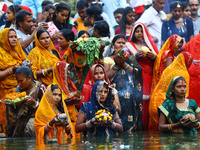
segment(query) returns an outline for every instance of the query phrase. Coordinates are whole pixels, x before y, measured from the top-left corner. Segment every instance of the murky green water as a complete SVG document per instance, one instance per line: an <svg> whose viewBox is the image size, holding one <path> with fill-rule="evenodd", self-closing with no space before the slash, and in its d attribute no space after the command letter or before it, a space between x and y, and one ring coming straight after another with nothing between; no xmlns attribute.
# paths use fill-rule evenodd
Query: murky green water
<svg viewBox="0 0 200 150"><path fill-rule="evenodd" d="M62 150L67 149L88 150L92 149L101 150L116 150L149 149L154 149L152 150L161 149L177 149L175 150L182 149L180 150L189 149L200 149L200 139L199 135L195 137L180 135L182 134L152 134L141 132L136 132L138 133L120 135L112 138L102 138L104 139L96 138L86 138L80 139L77 143L73 145L71 144L67 144L59 145L56 143L50 143L46 144L45 149L55 149ZM2 150L6 149L13 150L28 150L37 149L35 145L35 139L14 138L10 139L2 138L0 140L0 149Z"/></svg>

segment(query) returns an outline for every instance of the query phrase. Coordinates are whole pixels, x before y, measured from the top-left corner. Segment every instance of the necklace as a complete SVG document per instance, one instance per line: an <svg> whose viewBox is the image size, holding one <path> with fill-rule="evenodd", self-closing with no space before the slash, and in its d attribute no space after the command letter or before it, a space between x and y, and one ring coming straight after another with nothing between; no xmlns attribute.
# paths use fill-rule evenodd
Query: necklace
<svg viewBox="0 0 200 150"><path fill-rule="evenodd" d="M175 24L181 23L182 22L182 18L179 19L175 21L174 19Z"/></svg>

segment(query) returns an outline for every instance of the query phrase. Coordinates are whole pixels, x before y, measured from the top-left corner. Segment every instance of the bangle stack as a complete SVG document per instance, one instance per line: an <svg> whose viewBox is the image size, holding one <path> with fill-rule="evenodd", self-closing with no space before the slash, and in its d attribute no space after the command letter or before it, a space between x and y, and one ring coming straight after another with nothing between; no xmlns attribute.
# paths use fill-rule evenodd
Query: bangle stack
<svg viewBox="0 0 200 150"><path fill-rule="evenodd" d="M173 129L171 125L172 124L168 124L168 129L169 131L173 131Z"/></svg>
<svg viewBox="0 0 200 150"><path fill-rule="evenodd" d="M13 74L13 72L11 68L9 68L7 69L9 74Z"/></svg>
<svg viewBox="0 0 200 150"><path fill-rule="evenodd" d="M43 69L41 70L44 77L45 76L49 73L48 72L47 69Z"/></svg>
<svg viewBox="0 0 200 150"><path fill-rule="evenodd" d="M130 68L130 65L127 64L126 67L123 68L126 69Z"/></svg>
<svg viewBox="0 0 200 150"><path fill-rule="evenodd" d="M198 126L194 128L196 129L199 129L200 127L200 123L198 121Z"/></svg>
<svg viewBox="0 0 200 150"><path fill-rule="evenodd" d="M53 126L50 126L48 121L47 125L49 128L53 128Z"/></svg>

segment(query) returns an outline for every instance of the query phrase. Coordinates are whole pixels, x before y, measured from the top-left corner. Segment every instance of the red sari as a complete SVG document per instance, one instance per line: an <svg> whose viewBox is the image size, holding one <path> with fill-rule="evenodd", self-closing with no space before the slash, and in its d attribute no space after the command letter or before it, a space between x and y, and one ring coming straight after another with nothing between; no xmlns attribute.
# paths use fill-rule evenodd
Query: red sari
<svg viewBox="0 0 200 150"><path fill-rule="evenodd" d="M104 71L105 79L107 83L110 83L107 77L106 76L104 68L101 64L95 64L92 66L91 67L88 73L85 81L83 85L82 93L81 94L81 99L79 103L79 110L83 102L87 102L89 101L91 97L91 93L94 83L95 83L93 79L94 73L96 69L96 67L100 66L103 70Z"/></svg>
<svg viewBox="0 0 200 150"><path fill-rule="evenodd" d="M143 84L143 117L142 115L144 129L148 129L149 123L149 104L151 89L152 80L153 74L153 70L154 60L151 59L147 57L140 57L142 58L138 58L137 60L139 64L142 68ZM146 45L153 53L157 55L158 54L158 50L154 42L153 43L153 38L148 32L144 24L140 23L136 23L133 27L131 34L126 44L129 49L131 54L134 55L136 54L138 50L132 40L135 30L138 26L141 26L143 30L144 42L145 40Z"/></svg>
<svg viewBox="0 0 200 150"><path fill-rule="evenodd" d="M193 56L193 62L189 70L188 71L190 75L189 93L189 99L195 99L199 107L200 105L200 34L199 34L194 37L185 45L183 49L188 52Z"/></svg>

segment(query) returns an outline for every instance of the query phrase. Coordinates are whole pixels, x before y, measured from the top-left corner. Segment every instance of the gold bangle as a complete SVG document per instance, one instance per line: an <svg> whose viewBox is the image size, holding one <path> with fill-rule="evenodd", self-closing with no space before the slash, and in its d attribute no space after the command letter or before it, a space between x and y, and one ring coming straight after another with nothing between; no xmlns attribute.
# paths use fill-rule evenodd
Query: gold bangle
<svg viewBox="0 0 200 150"><path fill-rule="evenodd" d="M200 127L200 123L198 121L198 127L195 127L195 129L199 129Z"/></svg>
<svg viewBox="0 0 200 150"><path fill-rule="evenodd" d="M8 70L9 74L13 74L13 72L11 68L8 68Z"/></svg>
<svg viewBox="0 0 200 150"><path fill-rule="evenodd" d="M47 69L44 70L45 75L49 74L48 73Z"/></svg>
<svg viewBox="0 0 200 150"><path fill-rule="evenodd" d="M49 123L49 121L47 124L49 128L53 128L53 126L50 126Z"/></svg>
<svg viewBox="0 0 200 150"><path fill-rule="evenodd" d="M171 125L172 124L168 124L168 129L169 131L173 131L173 129Z"/></svg>
<svg viewBox="0 0 200 150"><path fill-rule="evenodd" d="M69 123L66 127L66 128L70 128L70 124Z"/></svg>

